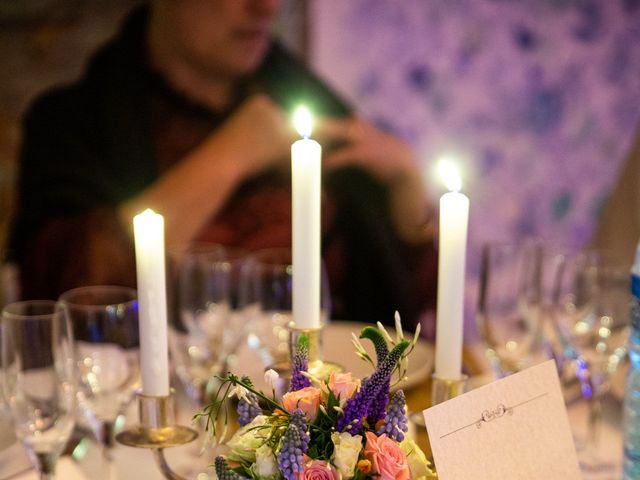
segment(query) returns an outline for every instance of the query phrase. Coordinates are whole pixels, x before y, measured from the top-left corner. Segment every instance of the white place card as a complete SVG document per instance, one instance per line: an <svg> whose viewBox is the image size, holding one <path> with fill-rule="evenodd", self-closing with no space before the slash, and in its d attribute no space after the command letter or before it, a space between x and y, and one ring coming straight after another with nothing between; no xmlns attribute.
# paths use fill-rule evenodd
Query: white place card
<svg viewBox="0 0 640 480"><path fill-rule="evenodd" d="M428 409L423 412L439 480L459 480L463 479L486 480L580 480L581 476L574 444L555 364L551 360L474 390Z"/></svg>

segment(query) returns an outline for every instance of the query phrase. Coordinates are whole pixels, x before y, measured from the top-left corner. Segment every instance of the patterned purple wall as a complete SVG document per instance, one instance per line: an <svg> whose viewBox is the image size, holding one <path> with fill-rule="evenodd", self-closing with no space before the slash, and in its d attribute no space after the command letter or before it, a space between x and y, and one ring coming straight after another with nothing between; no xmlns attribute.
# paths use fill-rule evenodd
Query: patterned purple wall
<svg viewBox="0 0 640 480"><path fill-rule="evenodd" d="M469 271L469 302L475 295L479 247L485 239L518 238L533 235L545 238L550 244L580 246L589 241L600 208L610 188L640 117L640 0L355 0L317 0L312 4L313 46L312 56L316 69L369 118L402 136L416 148L435 201L442 190L430 168L441 155L455 155L464 170L464 189L471 199Z"/></svg>

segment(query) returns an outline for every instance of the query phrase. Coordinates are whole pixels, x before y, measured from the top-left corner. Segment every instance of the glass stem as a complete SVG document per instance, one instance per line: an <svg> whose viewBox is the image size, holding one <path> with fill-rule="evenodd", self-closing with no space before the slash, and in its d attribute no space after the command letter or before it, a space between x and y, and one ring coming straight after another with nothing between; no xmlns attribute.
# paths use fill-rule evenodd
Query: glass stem
<svg viewBox="0 0 640 480"><path fill-rule="evenodd" d="M55 480L55 468L57 460L57 455L50 453L34 453L37 461L37 471L39 472L40 480Z"/></svg>
<svg viewBox="0 0 640 480"><path fill-rule="evenodd" d="M100 427L99 438L98 440L105 450L109 450L114 447L115 443L115 421L104 421Z"/></svg>
<svg viewBox="0 0 640 480"><path fill-rule="evenodd" d="M599 445L601 436L602 426L603 398L602 392L596 390L589 401L589 412L587 438L587 449L594 453L597 452Z"/></svg>
<svg viewBox="0 0 640 480"><path fill-rule="evenodd" d="M98 439L102 448L102 467L104 478L106 480L112 480L117 478L116 468L113 453L113 448L115 445L115 421L104 421L100 426Z"/></svg>

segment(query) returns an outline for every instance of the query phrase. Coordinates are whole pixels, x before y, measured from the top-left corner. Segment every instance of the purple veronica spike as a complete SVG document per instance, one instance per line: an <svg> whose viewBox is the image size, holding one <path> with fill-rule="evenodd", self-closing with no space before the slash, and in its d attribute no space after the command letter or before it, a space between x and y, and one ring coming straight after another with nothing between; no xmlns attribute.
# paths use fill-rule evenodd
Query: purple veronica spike
<svg viewBox="0 0 640 480"><path fill-rule="evenodd" d="M377 436L386 433L388 437L400 442L404 439L404 435L408 430L406 412L406 401L404 393L402 390L398 390L393 396L390 403L388 411L384 419L384 423L376 432Z"/></svg>
<svg viewBox="0 0 640 480"><path fill-rule="evenodd" d="M293 360L293 370L290 385L290 391L296 391L311 386L310 380L301 373L308 371L308 344L302 338L296 349Z"/></svg>
<svg viewBox="0 0 640 480"><path fill-rule="evenodd" d="M391 374L402 354L409 344L407 341L403 341L398 344L378 366L375 372L367 380L358 393L348 400L344 409L344 413L338 420L336 424L336 429L341 432L346 431L353 434L360 430L364 418L370 415L370 409L376 397L382 392L387 391Z"/></svg>
<svg viewBox="0 0 640 480"><path fill-rule="evenodd" d="M386 408L389 401L390 383L391 379L389 375L384 381L382 386L375 397L374 397L369 410L367 421L371 427L375 426L377 422L385 417Z"/></svg>

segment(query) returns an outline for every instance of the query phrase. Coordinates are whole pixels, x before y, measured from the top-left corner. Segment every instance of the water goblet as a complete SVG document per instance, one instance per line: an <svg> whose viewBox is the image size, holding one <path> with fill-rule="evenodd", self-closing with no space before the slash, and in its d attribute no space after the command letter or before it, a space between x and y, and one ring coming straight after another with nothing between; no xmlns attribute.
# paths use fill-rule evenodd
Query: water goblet
<svg viewBox="0 0 640 480"><path fill-rule="evenodd" d="M52 301L26 301L7 305L2 311L2 345L3 393L13 420L16 436L23 444L32 463L37 470L42 480L52 480L55 476L55 468L57 461L72 433L75 421L76 389L76 370L72 332L69 322Z"/></svg>
<svg viewBox="0 0 640 480"><path fill-rule="evenodd" d="M245 251L216 244L199 243L190 245L173 259L175 310L170 338L170 351L177 375L191 399L199 409L204 405L215 383L215 376L227 368L241 342L245 339L247 324L243 311L244 306L239 299L244 296L240 293L242 271L245 259Z"/></svg>
<svg viewBox="0 0 640 480"><path fill-rule="evenodd" d="M278 365L289 360L289 331L287 327L292 318L292 260L290 248L271 248L253 252L244 271L243 303L248 306L248 313L251 317L250 324L251 330L248 337L249 346L257 352L264 366ZM331 309L330 293L326 271L322 263L320 285L321 321L324 325L329 322Z"/></svg>
<svg viewBox="0 0 640 480"><path fill-rule="evenodd" d="M567 358L573 361L577 377L581 384L583 397L588 401L589 413L586 440L578 443L579 457L584 474L598 478L601 474L607 479L616 467L614 462L609 462L600 456L599 443L602 424L603 397L609 389L610 378L627 355L626 345L630 329L630 310L629 267L608 263L606 255L596 251L588 251L571 256L559 256L555 266L552 317Z"/></svg>
<svg viewBox="0 0 640 480"><path fill-rule="evenodd" d="M79 376L78 401L82 412L102 448L107 477L113 477L115 468L111 451L114 446L114 438L116 421L132 401L140 380L139 361L138 304L136 290L119 286L86 286L67 291L61 295L58 302L60 310L66 317L72 327L76 341L75 347Z"/></svg>
<svg viewBox="0 0 640 480"><path fill-rule="evenodd" d="M485 346L485 352L497 377L502 377L514 373L545 359L541 343L543 255L542 245L534 240L520 243L505 243L493 242L483 245L480 272L480 289L476 319L479 331Z"/></svg>

